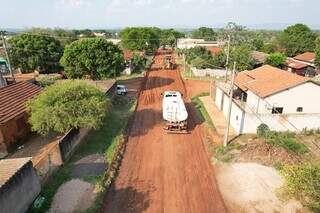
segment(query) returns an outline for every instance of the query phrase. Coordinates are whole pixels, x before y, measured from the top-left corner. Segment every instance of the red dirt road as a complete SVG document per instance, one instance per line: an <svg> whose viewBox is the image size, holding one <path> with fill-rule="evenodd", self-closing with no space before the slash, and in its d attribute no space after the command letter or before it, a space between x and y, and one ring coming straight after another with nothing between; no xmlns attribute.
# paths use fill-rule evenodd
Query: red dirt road
<svg viewBox="0 0 320 213"><path fill-rule="evenodd" d="M103 212L117 213L121 212L167 212L171 213L188 212L203 213L210 212L226 212L226 210L215 181L214 172L211 165L202 140L205 136L199 121L196 116L196 111L191 105L184 83L180 77L178 70L161 70L162 59L162 55L157 55L154 63L151 69L147 74L147 79L139 98L137 111L134 118L124 158L122 162L118 176L105 198ZM162 99L161 93L166 90L177 90L184 94L184 96L189 114L188 127L190 134L166 134L163 130L162 117L161 113Z"/></svg>

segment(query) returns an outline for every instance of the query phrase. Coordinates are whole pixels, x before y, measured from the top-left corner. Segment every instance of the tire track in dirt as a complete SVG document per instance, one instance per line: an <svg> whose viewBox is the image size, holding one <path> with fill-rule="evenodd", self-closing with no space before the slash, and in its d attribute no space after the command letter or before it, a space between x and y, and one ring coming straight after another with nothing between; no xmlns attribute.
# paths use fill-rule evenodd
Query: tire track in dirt
<svg viewBox="0 0 320 213"><path fill-rule="evenodd" d="M155 56L155 61L147 75L146 84L138 99L138 105L127 145L126 151L122 162L118 176L108 192L105 199L103 212L199 212L203 213L208 212L227 212L217 187L213 169L208 158L204 145L202 141L204 137L199 120L196 116L196 111L191 105L183 80L181 78L178 70L161 70L162 62L162 56L160 53ZM189 114L188 124L190 130L190 134L166 134L163 130L161 110L162 102L162 93L167 90L177 90L184 94L184 98L187 103L187 107Z"/></svg>

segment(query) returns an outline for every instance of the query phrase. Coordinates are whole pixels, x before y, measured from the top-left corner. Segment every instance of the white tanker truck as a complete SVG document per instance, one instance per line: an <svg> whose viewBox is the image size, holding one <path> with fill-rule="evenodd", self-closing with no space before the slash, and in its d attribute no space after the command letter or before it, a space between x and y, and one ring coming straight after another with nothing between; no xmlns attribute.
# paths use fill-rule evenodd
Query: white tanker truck
<svg viewBox="0 0 320 213"><path fill-rule="evenodd" d="M162 111L164 122L165 120L165 125L164 129L168 131L170 134L170 132L175 133L187 133L187 123L188 113L187 111L180 92L176 91L167 91L163 93L163 96Z"/></svg>

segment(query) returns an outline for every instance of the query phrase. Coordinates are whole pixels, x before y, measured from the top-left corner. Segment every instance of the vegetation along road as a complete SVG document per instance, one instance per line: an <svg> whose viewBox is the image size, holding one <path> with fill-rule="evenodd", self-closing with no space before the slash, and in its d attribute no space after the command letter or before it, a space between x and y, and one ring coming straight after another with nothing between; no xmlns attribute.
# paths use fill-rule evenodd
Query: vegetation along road
<svg viewBox="0 0 320 213"><path fill-rule="evenodd" d="M155 58L155 62L147 74L146 82L138 100L138 106L130 133L126 152L118 176L108 192L104 202L104 212L220 212L226 212L226 210L217 186L213 169L208 157L203 143L204 133L202 129L200 120L196 116L196 111L191 105L189 96L183 81L178 70L161 70L163 56L159 51ZM162 93L167 90L176 90L182 93L187 104L189 115L189 126L190 134L166 134L163 129L161 110Z"/></svg>

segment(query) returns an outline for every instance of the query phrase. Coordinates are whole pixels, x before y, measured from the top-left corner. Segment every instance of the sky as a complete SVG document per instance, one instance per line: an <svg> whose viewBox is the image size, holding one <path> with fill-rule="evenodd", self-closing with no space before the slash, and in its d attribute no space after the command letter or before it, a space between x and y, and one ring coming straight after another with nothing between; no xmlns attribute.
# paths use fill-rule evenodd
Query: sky
<svg viewBox="0 0 320 213"><path fill-rule="evenodd" d="M58 27L71 29L76 28L106 29L111 28L120 28L128 26L149 26L168 27L185 28L202 26L217 27L221 27L225 25L229 22L233 22L253 28L280 28L289 24L300 23L304 23L315 29L320 29L320 0L0 0L1 5L0 22L0 28Z"/></svg>

